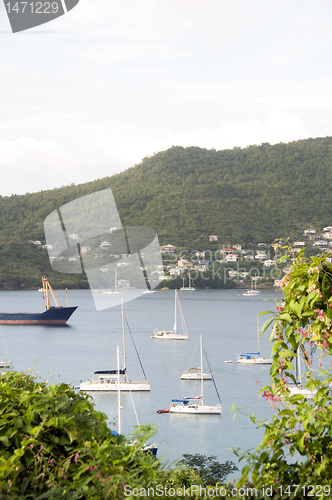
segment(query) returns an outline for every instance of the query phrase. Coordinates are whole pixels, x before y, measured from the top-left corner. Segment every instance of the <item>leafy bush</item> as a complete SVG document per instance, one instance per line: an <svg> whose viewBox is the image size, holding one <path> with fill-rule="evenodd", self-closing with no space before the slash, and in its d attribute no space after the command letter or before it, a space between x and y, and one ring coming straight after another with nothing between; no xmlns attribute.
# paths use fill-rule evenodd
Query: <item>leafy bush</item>
<svg viewBox="0 0 332 500"><path fill-rule="evenodd" d="M332 384L331 370L322 368L322 358L332 354L332 266L322 258L315 257L306 262L301 251L292 271L283 280L284 303L273 317L274 327L272 333L273 351L273 364L271 370L271 385L261 391L277 411L271 423L260 423L265 429L265 436L253 455L247 454L243 456L249 461L242 471L242 477L237 487L254 485L261 496L254 498L266 498L262 495L263 487L271 487L274 499L289 498L303 499L310 496L332 498L332 402L330 392ZM306 389L317 392L312 402L299 395L290 395L289 385L291 381L296 382L294 362L299 348L307 367ZM311 361L315 349L321 354L318 369L313 368Z"/></svg>
<svg viewBox="0 0 332 500"><path fill-rule="evenodd" d="M106 422L107 416L96 411L88 395L77 394L66 384L53 385L37 382L30 376L20 373L8 372L0 381L0 498L21 499L92 499L123 498L123 486L129 483L132 487L149 486L158 478L165 483L166 477L157 460L142 451L143 444L151 434L151 428L144 428L134 444L121 435L113 435Z"/></svg>

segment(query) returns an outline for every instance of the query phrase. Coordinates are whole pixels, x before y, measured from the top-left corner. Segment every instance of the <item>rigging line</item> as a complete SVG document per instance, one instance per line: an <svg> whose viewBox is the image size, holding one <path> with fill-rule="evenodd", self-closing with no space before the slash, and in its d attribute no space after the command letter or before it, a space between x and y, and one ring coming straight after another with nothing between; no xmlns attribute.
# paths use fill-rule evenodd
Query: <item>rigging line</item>
<svg viewBox="0 0 332 500"><path fill-rule="evenodd" d="M212 378L217 395L219 400L220 404L222 404L218 389L217 388L213 374L211 367L211 365L208 357L207 352L205 348L205 346L203 343L203 350L207 361Z"/></svg>
<svg viewBox="0 0 332 500"><path fill-rule="evenodd" d="M139 362L144 376L146 381L147 381L147 377L142 364L137 348L135 343L127 320L125 316L125 318L126 324L128 329L134 346Z"/></svg>
<svg viewBox="0 0 332 500"><path fill-rule="evenodd" d="M130 394L133 407L136 419L136 421L140 432L140 425L134 402L132 392L130 387L129 390Z"/></svg>

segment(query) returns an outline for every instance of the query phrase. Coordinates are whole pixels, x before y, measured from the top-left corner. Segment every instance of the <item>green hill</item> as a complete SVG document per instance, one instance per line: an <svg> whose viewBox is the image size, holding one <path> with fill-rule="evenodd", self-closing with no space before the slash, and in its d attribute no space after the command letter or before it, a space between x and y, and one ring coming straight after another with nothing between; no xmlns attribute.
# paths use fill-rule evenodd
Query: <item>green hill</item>
<svg viewBox="0 0 332 500"><path fill-rule="evenodd" d="M37 287L42 273L47 273L54 286L87 286L84 277L79 275L62 275L51 272L46 252L27 241L39 240L45 243L43 225L45 217L55 209L72 200L111 186L123 225L144 225L156 229L161 244L172 244L178 247L201 250L212 248L208 240L209 234L216 234L219 239L218 245L241 244L270 243L276 238L303 239L303 230L310 227L319 231L325 226L332 224L332 205L330 199L332 180L332 137L296 141L288 144L254 146L218 151L191 147L187 148L175 147L143 159L141 163L119 174L84 184L18 196L0 197L0 288Z"/></svg>

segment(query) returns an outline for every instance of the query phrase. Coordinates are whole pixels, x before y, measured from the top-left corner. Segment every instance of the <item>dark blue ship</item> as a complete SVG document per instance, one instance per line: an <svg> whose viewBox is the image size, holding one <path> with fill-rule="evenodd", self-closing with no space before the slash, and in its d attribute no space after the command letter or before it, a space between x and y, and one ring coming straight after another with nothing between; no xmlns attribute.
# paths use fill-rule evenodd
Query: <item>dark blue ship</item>
<svg viewBox="0 0 332 500"><path fill-rule="evenodd" d="M67 323L67 322L78 306L66 307L62 307L53 290L49 283L47 278L43 277L43 291L46 308L44 312L39 313L35 312L20 312L0 313L0 324L14 324L53 325L62 325ZM50 307L49 292L52 296L56 305Z"/></svg>

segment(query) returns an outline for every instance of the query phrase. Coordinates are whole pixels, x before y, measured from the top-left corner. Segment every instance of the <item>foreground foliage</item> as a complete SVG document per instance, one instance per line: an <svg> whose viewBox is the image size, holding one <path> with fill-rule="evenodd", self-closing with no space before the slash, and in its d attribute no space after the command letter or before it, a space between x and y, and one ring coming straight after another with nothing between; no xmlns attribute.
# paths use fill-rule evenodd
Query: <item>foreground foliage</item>
<svg viewBox="0 0 332 500"><path fill-rule="evenodd" d="M224 484L226 478L229 474L238 470L234 463L230 461L226 461L225 463L220 463L216 460L216 456L209 456L198 454L192 455L188 454L184 454L183 459L179 461L179 465L185 465L193 469L198 472L202 480L204 485L211 485L215 486L217 483Z"/></svg>
<svg viewBox="0 0 332 500"><path fill-rule="evenodd" d="M48 386L44 383L37 383L31 376L20 373L9 372L0 380L0 498L21 499L25 498L38 499L53 499L57 498L72 499L87 498L92 499L123 498L123 484L130 484L134 486L149 485L155 481L158 474L165 480L158 461L142 451L143 442L149 437L151 429L145 429L133 445L121 435L113 435L107 424L105 415L94 410L93 404L87 395L76 394L67 384L52 385Z"/></svg>
<svg viewBox="0 0 332 500"><path fill-rule="evenodd" d="M332 399L330 393L332 382L331 369L324 369L321 360L332 353L332 266L326 262L324 258L313 258L306 262L300 254L292 270L283 280L284 301L279 313L275 315L272 335L273 349L273 364L271 370L271 386L264 388L264 395L277 411L271 422L258 424L265 427L265 434L261 444L253 455L246 454L248 465L244 467L239 487L252 484L261 492L269 485L274 499L319 497L332 498ZM297 382L295 375L295 360L299 349L307 368L306 379L302 384L312 391L318 391L312 402L299 395L290 396L289 387L290 381ZM268 498L268 496L258 496L257 498Z"/></svg>
<svg viewBox="0 0 332 500"><path fill-rule="evenodd" d="M174 492L189 488L185 498L202 498L199 488L208 485L214 485L235 468L231 463L219 464L210 456L200 464L209 466L201 468L193 467L188 463L180 464L175 468L164 469L159 461L143 450L146 441L152 434L152 427L146 426L139 428L134 439L114 434L107 425L107 416L96 411L89 396L78 394L66 384L50 385L37 381L29 375L8 371L0 380L0 500L86 499L99 500L133 498L144 495L150 489L159 492L158 498L174 497Z"/></svg>

